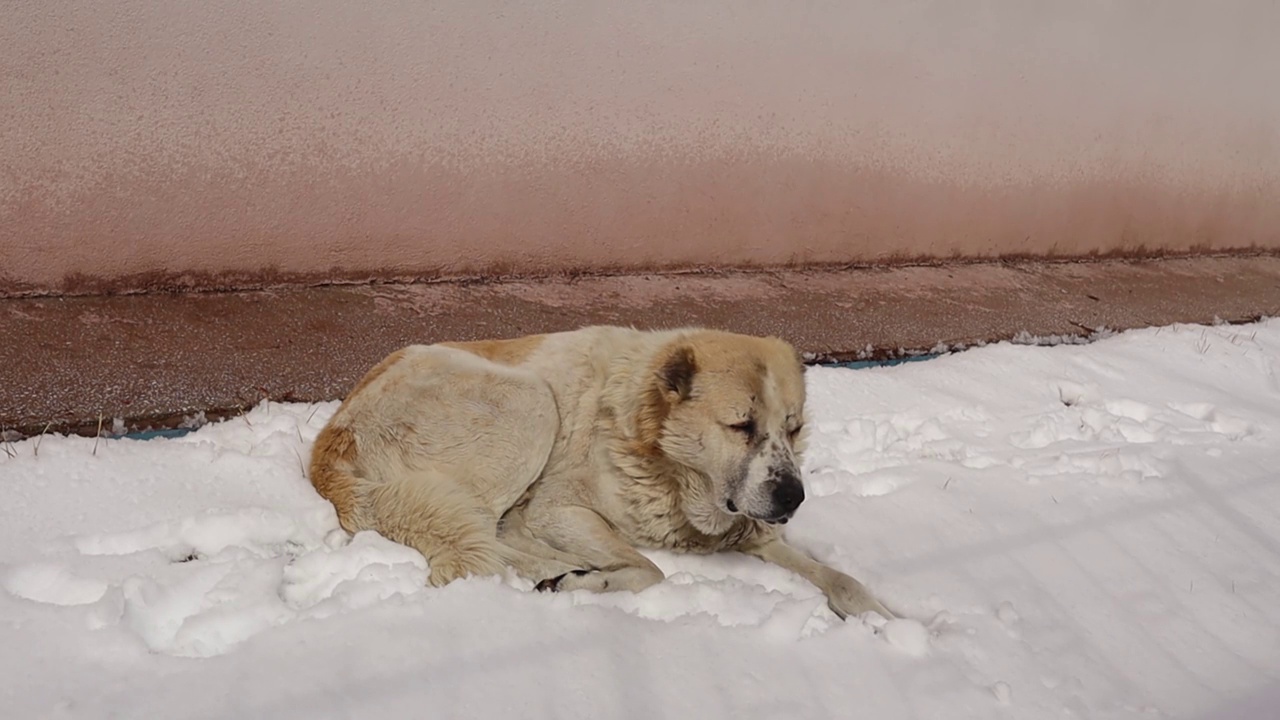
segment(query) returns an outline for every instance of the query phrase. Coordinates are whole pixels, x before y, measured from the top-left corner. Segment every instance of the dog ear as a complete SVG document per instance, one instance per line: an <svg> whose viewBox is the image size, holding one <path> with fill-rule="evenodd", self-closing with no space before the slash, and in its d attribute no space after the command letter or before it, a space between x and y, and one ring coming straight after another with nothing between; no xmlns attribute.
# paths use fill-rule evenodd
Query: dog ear
<svg viewBox="0 0 1280 720"><path fill-rule="evenodd" d="M665 422L672 407L691 396L694 376L697 372L696 358L691 348L681 345L667 349L658 356L652 383L645 387L640 405L635 416L635 438L632 450L636 455L652 458L661 456L660 442Z"/></svg>
<svg viewBox="0 0 1280 720"><path fill-rule="evenodd" d="M659 379L666 394L675 396L680 400L688 399L691 395L694 376L698 370L696 360L692 348L685 346L679 346L672 350L663 363L659 371Z"/></svg>

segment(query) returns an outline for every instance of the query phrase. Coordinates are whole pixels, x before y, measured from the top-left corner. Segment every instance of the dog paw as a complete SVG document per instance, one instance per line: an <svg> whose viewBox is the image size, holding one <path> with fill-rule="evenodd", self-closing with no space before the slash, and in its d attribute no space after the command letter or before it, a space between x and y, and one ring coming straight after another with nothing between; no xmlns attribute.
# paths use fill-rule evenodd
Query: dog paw
<svg viewBox="0 0 1280 720"><path fill-rule="evenodd" d="M545 579L539 582L535 586L535 590L539 592L556 592L566 588L561 587L562 583L567 576L571 575L580 577L586 575L592 571L586 570L574 570L569 573L565 573L555 577Z"/></svg>
<svg viewBox="0 0 1280 720"><path fill-rule="evenodd" d="M859 616L868 612L875 612L887 620L899 619L897 615L889 610L873 596L860 582L849 576L841 574L832 580L826 592L830 609L844 621L850 616Z"/></svg>

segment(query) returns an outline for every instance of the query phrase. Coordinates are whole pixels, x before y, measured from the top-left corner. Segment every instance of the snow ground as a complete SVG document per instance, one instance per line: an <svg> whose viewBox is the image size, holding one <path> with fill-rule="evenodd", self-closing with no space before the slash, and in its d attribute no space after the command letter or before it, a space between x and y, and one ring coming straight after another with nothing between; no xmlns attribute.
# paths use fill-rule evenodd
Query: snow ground
<svg viewBox="0 0 1280 720"><path fill-rule="evenodd" d="M0 601L0 703L5 718L499 718L1236 718L1280 716L1280 320L1246 326L1178 327L1129 332L1085 346L1034 347L1002 344L888 369L810 369L812 443L805 469L810 498L787 529L793 541L856 576L910 618L881 627L833 618L815 588L779 569L739 556L696 558L652 554L670 580L639 595L538 594L513 581L471 580L425 590L423 557L369 533L347 540L301 472L308 445L336 405L261 405L248 414L175 439L138 440L49 437L5 445L1 454Z"/></svg>

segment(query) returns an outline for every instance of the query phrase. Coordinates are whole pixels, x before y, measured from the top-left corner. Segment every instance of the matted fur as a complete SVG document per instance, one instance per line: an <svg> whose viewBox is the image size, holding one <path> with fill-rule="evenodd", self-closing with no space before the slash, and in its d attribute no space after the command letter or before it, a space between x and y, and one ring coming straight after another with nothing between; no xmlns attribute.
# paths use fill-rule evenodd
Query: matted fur
<svg viewBox="0 0 1280 720"><path fill-rule="evenodd" d="M513 571L549 590L638 591L662 580L662 572L637 547L699 553L740 550L795 571L822 589L840 617L870 611L893 617L859 582L786 545L779 530L804 498L798 470L802 451L805 392L802 363L794 348L783 341L696 328L665 331L590 326L576 331L513 339L407 347L390 354L359 382L320 434L312 451L310 477L317 491L332 502L346 531L373 530L422 552L430 564L430 583L439 586L461 577Z"/></svg>

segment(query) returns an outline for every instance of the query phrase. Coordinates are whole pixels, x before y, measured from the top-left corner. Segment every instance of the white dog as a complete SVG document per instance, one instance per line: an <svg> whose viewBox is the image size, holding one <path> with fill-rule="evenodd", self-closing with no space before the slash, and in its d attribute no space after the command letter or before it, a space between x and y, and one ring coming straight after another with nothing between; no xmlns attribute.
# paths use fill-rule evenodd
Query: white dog
<svg viewBox="0 0 1280 720"><path fill-rule="evenodd" d="M515 339L405 347L386 358L360 381L322 431L312 451L310 477L317 490L333 504L346 531L372 530L422 552L430 564L430 582L437 586L468 575L502 574L508 567L545 590L639 591L663 580L663 574L637 547L703 554L736 549L796 572L824 591L834 612L843 617L874 611L889 619L894 616L854 578L823 565L783 542L780 530L805 498L798 467L803 443L805 391L801 358L784 341L699 329L652 332L614 327L590 327L576 331Z"/></svg>

